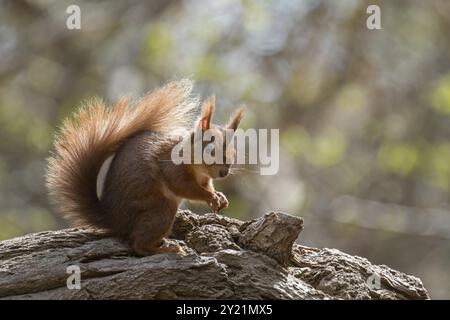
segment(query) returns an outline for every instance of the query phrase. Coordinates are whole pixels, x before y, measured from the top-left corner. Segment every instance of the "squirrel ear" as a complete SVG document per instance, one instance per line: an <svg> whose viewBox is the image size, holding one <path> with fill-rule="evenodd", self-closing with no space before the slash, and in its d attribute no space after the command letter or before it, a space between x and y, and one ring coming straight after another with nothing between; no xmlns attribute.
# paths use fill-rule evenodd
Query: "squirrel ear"
<svg viewBox="0 0 450 320"><path fill-rule="evenodd" d="M238 127L241 120L244 114L244 106L242 106L236 110L232 115L227 125L227 128L235 131Z"/></svg>
<svg viewBox="0 0 450 320"><path fill-rule="evenodd" d="M211 125L211 121L213 114L215 110L215 96L212 96L207 99L204 102L202 106L201 116L199 124L202 130L206 130L210 129Z"/></svg>

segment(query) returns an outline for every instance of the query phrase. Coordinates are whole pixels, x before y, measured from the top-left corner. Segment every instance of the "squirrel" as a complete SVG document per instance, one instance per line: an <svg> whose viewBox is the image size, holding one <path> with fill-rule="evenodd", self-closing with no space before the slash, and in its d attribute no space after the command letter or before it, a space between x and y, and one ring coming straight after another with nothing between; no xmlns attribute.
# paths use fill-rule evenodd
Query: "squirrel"
<svg viewBox="0 0 450 320"><path fill-rule="evenodd" d="M178 245L164 246L164 238L170 233L181 199L203 201L216 213L230 204L224 194L215 190L212 180L226 177L230 170L230 162L207 164L203 161L198 164L175 164L170 160L171 150L184 137L193 147L195 131L213 130L224 140L227 129L236 130L243 115L243 107L236 109L225 128L211 123L215 107L214 95L203 102L199 120L194 119L199 110L197 100L191 97L192 83L189 79L172 82L148 94L136 101L120 98L111 109L99 99L89 100L73 116L66 119L55 139L53 152L48 160L46 180L50 198L58 211L77 226L86 224L96 228L104 229L114 236L131 242L134 253L140 256L171 252L183 254L183 249ZM113 157L105 178L101 196L97 196L97 178L104 162ZM232 157L235 151L230 144L222 143L225 157ZM202 141L202 149L208 145Z"/></svg>

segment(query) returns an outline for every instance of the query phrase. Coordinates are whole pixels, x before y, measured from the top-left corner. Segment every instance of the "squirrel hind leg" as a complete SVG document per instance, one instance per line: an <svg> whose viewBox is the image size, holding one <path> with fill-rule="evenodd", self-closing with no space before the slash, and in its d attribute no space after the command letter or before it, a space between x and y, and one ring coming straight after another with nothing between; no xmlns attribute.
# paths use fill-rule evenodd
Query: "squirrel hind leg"
<svg viewBox="0 0 450 320"><path fill-rule="evenodd" d="M176 212L176 210L170 210L166 207L158 210L153 210L143 213L136 223L133 231L131 235L132 245L133 251L140 256L146 256L161 253L178 253L183 254L184 250L179 245L175 244L167 246L164 245L164 239L171 230Z"/></svg>

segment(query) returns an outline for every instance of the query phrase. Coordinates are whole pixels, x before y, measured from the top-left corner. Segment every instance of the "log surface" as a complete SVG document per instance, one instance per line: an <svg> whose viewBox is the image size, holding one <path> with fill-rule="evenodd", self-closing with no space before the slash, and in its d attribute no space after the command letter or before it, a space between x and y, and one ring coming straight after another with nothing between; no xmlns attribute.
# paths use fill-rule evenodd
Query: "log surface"
<svg viewBox="0 0 450 320"><path fill-rule="evenodd" d="M303 219L282 213L269 213L258 219L245 222L214 214L198 215L184 209L178 212L171 236L167 242L177 242L185 249L186 255L162 254L146 257L137 257L133 255L128 244L94 230L77 228L31 234L0 242L0 299L255 299L429 299L428 294L420 279L400 272L383 265L373 265L367 259L346 254L335 249L319 249L306 247L295 243L303 226ZM71 289L67 288L68 266L77 265L81 271L81 289Z"/></svg>

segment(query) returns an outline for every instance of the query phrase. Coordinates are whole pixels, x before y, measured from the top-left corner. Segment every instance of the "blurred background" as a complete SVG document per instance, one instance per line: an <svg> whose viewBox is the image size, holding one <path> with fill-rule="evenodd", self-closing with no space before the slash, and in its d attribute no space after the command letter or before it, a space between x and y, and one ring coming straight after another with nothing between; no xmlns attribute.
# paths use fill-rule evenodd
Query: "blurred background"
<svg viewBox="0 0 450 320"><path fill-rule="evenodd" d="M298 241L307 246L336 248L420 277L433 298L450 298L450 0L420 1L293 0L271 1L165 1L94 1L0 0L0 240L38 231L69 226L50 208L44 184L45 168L56 127L84 99L99 95L111 103L121 95L138 96L170 80L189 76L196 81L196 92L204 97L216 93L218 106L217 119L225 121L230 111L242 102L248 105L243 128L280 128L280 172L273 176L262 176L253 170L247 170L218 184L218 189L226 193L231 204L224 214L243 219L255 218L274 209L304 217L306 226ZM81 30L68 30L66 9L71 3L81 7ZM366 9L372 3L381 7L381 30L368 30ZM196 212L206 212L206 206L195 206Z"/></svg>

